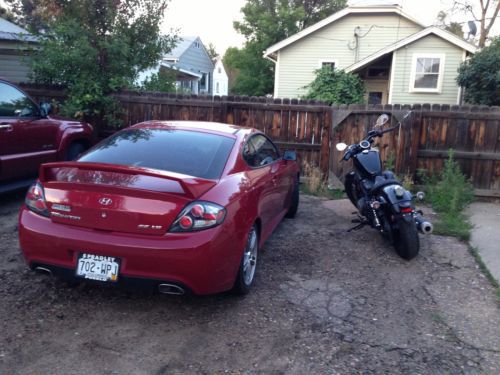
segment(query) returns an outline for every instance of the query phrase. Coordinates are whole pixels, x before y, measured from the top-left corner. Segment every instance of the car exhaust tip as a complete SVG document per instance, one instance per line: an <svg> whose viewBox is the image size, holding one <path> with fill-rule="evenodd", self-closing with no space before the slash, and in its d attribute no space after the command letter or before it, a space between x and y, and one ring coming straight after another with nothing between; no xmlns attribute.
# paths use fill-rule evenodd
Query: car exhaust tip
<svg viewBox="0 0 500 375"><path fill-rule="evenodd" d="M47 268L39 266L36 266L34 270L39 273L51 276L53 276L53 274L51 270Z"/></svg>
<svg viewBox="0 0 500 375"><path fill-rule="evenodd" d="M163 294L176 295L184 295L185 293L184 289L176 285L162 283L164 284L159 284L158 289L159 292Z"/></svg>

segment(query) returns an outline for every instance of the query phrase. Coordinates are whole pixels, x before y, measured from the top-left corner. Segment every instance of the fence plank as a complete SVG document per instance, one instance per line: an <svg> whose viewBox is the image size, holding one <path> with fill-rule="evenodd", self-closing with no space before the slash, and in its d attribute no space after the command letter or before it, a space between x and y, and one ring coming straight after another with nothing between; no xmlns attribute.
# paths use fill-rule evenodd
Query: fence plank
<svg viewBox="0 0 500 375"><path fill-rule="evenodd" d="M242 125L256 128L271 136L281 149L296 149L302 159L320 167L325 176L330 172L341 178L350 167L349 163L338 164L341 154L334 149L336 143L342 141L349 144L359 142L374 123L377 116L383 113L392 114L392 124L409 106L392 105L376 106L343 106L332 107L310 101L300 103L297 99L271 100L264 98L195 96L125 91L113 95L122 105L123 110L119 117L125 127L145 120L198 120ZM400 131L388 134L375 142L386 165L389 158L394 158L397 173L407 173L416 174L417 169L425 169L429 174L441 172L449 148L454 148L456 158L465 174L472 179L478 195L498 196L500 188L500 108L428 105L412 105L413 115L403 125ZM37 101L48 101L63 102L67 95L61 87L23 84L23 88ZM109 135L108 129L102 129Z"/></svg>

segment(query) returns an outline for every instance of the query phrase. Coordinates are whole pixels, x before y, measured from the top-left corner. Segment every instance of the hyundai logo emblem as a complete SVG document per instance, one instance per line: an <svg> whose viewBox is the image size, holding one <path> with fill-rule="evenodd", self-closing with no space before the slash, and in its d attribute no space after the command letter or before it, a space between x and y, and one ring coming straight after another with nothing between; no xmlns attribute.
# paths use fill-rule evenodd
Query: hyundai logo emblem
<svg viewBox="0 0 500 375"><path fill-rule="evenodd" d="M106 198L104 197L99 199L99 202L101 205L108 206L113 202L111 198Z"/></svg>

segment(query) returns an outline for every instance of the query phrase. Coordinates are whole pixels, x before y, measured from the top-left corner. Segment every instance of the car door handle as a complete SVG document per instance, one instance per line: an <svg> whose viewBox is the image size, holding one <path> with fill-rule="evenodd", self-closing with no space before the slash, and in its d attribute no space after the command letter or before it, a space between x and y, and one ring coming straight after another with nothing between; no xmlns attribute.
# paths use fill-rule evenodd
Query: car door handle
<svg viewBox="0 0 500 375"><path fill-rule="evenodd" d="M12 125L11 125L7 123L0 123L0 130L8 131L12 131L13 129Z"/></svg>

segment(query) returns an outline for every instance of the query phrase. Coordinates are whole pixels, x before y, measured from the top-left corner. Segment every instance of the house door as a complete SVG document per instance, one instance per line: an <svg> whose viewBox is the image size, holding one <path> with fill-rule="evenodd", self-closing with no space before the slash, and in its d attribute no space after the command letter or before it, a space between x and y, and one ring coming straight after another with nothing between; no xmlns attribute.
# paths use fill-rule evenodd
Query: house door
<svg viewBox="0 0 500 375"><path fill-rule="evenodd" d="M365 82L367 95L366 100L368 104L388 104L388 80L366 80Z"/></svg>

